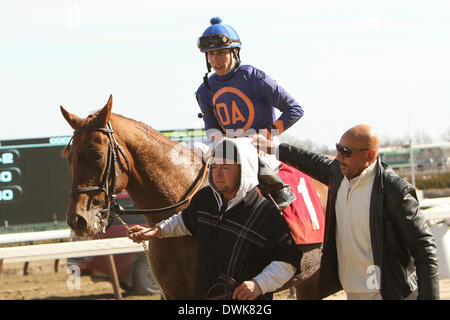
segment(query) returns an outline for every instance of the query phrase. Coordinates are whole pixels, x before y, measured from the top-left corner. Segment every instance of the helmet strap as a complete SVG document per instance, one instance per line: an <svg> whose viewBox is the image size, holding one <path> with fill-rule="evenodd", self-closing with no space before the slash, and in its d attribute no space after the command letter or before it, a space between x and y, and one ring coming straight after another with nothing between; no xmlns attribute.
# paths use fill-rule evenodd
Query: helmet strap
<svg viewBox="0 0 450 320"><path fill-rule="evenodd" d="M232 50L236 63L235 68L239 67L241 62L240 59L239 49L237 48L233 50Z"/></svg>
<svg viewBox="0 0 450 320"><path fill-rule="evenodd" d="M210 91L212 91L212 89L210 85L209 86L208 77L208 73L206 73L203 78L203 81L206 88Z"/></svg>
<svg viewBox="0 0 450 320"><path fill-rule="evenodd" d="M212 72L211 71L211 64L209 62L208 58L208 54L209 53L205 52L205 56L206 62L208 73Z"/></svg>
<svg viewBox="0 0 450 320"><path fill-rule="evenodd" d="M205 52L206 63L208 72L204 75L203 80L205 87L210 91L212 91L212 89L208 81L208 76L211 71L211 64L209 62L208 58L208 54L209 53Z"/></svg>

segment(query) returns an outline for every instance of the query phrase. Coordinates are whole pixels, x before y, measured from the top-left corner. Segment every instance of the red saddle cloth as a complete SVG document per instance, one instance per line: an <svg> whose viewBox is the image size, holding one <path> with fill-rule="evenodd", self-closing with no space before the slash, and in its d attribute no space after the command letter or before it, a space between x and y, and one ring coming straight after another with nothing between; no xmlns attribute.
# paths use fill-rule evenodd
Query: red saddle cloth
<svg viewBox="0 0 450 320"><path fill-rule="evenodd" d="M324 213L319 197L310 177L302 172L284 163L283 162L278 172L281 179L291 187L291 191L295 194L297 198L290 206L283 210L283 215L289 226L296 244L310 244L323 242L324 234L324 224L325 220Z"/></svg>

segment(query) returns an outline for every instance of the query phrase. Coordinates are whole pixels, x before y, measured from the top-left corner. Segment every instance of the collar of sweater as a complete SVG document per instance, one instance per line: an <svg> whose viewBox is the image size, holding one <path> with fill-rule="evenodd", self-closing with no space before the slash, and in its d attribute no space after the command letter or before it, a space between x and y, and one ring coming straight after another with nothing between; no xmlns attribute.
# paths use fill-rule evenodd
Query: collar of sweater
<svg viewBox="0 0 450 320"><path fill-rule="evenodd" d="M358 185L362 185L368 182L374 177L375 173L375 171L376 161L364 170L362 171L360 175L354 178L349 180L345 176L344 178L348 180L349 187L353 189L354 188Z"/></svg>

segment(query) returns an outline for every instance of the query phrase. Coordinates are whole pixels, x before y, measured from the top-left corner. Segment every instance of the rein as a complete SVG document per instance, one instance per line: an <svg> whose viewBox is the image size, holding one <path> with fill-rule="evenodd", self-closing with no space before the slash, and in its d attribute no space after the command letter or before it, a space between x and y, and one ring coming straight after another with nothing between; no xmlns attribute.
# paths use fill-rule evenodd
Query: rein
<svg viewBox="0 0 450 320"><path fill-rule="evenodd" d="M233 296L235 289L241 284L232 277L225 273L221 273L218 277L216 282L209 288L206 294L206 300L231 300ZM214 296L211 296L213 292L216 288L224 288L225 293ZM259 298L263 300L269 300L265 295L260 295Z"/></svg>
<svg viewBox="0 0 450 320"><path fill-rule="evenodd" d="M112 203L117 206L113 208L115 214L120 215L131 215L140 214L155 213L159 213L171 210L181 206L189 202L193 198L200 188L202 186L207 170L206 170L210 161L210 158L205 162L203 162L202 167L199 172L196 178L182 198L186 198L177 203L170 206L160 208L152 209L124 209L116 202Z"/></svg>
<svg viewBox="0 0 450 320"><path fill-rule="evenodd" d="M218 276L218 281L211 286L208 290L206 294L206 299L209 300L224 300L224 299L228 300L232 299L233 293L234 295L234 291L239 285L239 284L235 279L230 276L226 274L223 273ZM221 287L225 289L225 291L232 291L230 292L226 292L226 293L211 297L212 292L217 288L221 288Z"/></svg>
<svg viewBox="0 0 450 320"><path fill-rule="evenodd" d="M104 192L109 200L108 207L99 211L107 215L109 220L108 226L112 223L111 212L119 216L124 215L159 213L175 209L189 202L198 191L202 185L205 177L210 159L208 159L205 163L202 158L202 167L196 178L182 198L184 199L172 205L165 207L153 209L125 209L116 202L115 181L117 176L116 165L118 162L118 152L121 153L127 165L128 173L132 172L130 162L123 149L117 141L114 135L114 131L109 121L106 128L80 128L75 130L74 134L81 132L100 132L105 134L109 137L108 155L108 159L103 180L101 184L97 186L92 186L72 188L70 192L70 197L74 194L99 190ZM110 177L111 179L112 190L110 190L109 183ZM72 135L69 145L73 139Z"/></svg>

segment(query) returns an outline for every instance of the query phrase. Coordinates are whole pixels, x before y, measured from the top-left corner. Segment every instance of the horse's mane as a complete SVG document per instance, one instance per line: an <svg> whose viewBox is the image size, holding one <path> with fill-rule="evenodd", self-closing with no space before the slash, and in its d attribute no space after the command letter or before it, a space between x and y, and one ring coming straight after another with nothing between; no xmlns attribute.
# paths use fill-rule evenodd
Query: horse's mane
<svg viewBox="0 0 450 320"><path fill-rule="evenodd" d="M119 114L111 113L111 117L121 118L121 119L126 121L131 122L132 126L138 129L145 134L148 138L152 140L156 140L163 143L171 145L171 146L178 143L163 134L159 131L144 123L143 122L132 119Z"/></svg>
<svg viewBox="0 0 450 320"><path fill-rule="evenodd" d="M136 128L142 132L151 140L156 140L160 143L170 146L177 144L177 142L171 139L163 134L159 131L144 123L124 116L116 113L111 113L111 118L118 118L125 121L130 122L132 126ZM92 121L92 119L96 118L101 109L91 113L85 120L80 127L88 127ZM72 138L62 152L62 157L66 158L70 155Z"/></svg>
<svg viewBox="0 0 450 320"><path fill-rule="evenodd" d="M131 125L141 131L147 136L149 140L153 141L157 141L158 145L163 145L170 150L176 145L180 148L186 148L185 154L192 159L189 161L203 161L204 156L201 150L193 148L178 142L169 138L159 131L144 123L118 114L112 114L112 115L123 120L131 122ZM182 151L179 148L178 151Z"/></svg>

